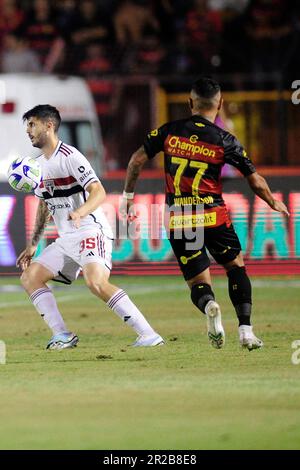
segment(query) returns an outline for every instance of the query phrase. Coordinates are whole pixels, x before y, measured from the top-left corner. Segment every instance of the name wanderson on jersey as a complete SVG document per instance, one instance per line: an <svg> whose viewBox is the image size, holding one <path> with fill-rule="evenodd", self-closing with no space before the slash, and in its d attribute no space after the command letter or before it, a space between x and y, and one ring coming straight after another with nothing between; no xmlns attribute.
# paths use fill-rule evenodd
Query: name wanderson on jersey
<svg viewBox="0 0 300 470"><path fill-rule="evenodd" d="M68 220L70 212L75 211L86 201L88 194L86 190L87 186L93 182L99 182L98 178L87 159L75 148L60 141L49 159L42 155L37 158L42 168L42 181L39 186L35 191L35 195L41 199L44 199L53 218L60 236L86 230L90 228L100 228L105 236L112 239L113 235L111 228L101 207L97 209L87 216L81 219L81 225L79 229L75 228L72 220Z"/></svg>

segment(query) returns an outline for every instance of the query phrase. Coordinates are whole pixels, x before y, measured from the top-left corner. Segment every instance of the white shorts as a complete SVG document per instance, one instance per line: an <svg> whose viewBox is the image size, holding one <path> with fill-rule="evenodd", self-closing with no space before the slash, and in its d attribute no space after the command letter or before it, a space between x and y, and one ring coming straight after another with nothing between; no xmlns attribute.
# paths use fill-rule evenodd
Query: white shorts
<svg viewBox="0 0 300 470"><path fill-rule="evenodd" d="M112 254L112 240L106 237L101 230L93 229L80 231L76 233L57 238L55 241L45 248L41 254L34 261L42 265L53 273L53 280L69 284L77 278L83 266L90 263L98 263L110 270L112 266L111 258Z"/></svg>

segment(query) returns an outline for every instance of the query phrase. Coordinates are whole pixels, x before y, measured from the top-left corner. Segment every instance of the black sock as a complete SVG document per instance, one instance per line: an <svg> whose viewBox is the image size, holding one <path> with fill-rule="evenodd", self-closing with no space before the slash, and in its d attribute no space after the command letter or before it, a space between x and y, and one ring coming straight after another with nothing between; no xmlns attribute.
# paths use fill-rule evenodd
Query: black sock
<svg viewBox="0 0 300 470"><path fill-rule="evenodd" d="M251 309L252 305L248 303L243 303L245 304L236 305L235 308L236 312L239 322L239 326L244 325L251 325L250 316L251 318Z"/></svg>
<svg viewBox="0 0 300 470"><path fill-rule="evenodd" d="M239 325L251 325L250 319L251 315L252 299L252 294L251 283L246 271L245 267L237 267L227 272L228 280L228 285L229 295L232 303L235 308L237 316L239 321Z"/></svg>
<svg viewBox="0 0 300 470"><path fill-rule="evenodd" d="M191 292L191 297L192 301L196 307L204 313L205 313L205 307L208 302L215 299L215 297L210 285L202 283L201 284L195 285L192 287Z"/></svg>

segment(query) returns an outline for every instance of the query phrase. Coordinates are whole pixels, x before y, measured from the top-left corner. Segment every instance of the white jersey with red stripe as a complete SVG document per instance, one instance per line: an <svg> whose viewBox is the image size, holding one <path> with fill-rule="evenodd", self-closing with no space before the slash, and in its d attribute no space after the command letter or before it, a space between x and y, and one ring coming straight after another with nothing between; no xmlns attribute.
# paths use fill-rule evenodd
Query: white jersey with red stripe
<svg viewBox="0 0 300 470"><path fill-rule="evenodd" d="M56 225L59 235L62 236L76 232L78 232L69 218L69 213L79 208L86 200L88 196L86 189L91 182L98 182L99 180L89 162L76 148L59 141L55 150L49 159L42 155L37 158L42 168L42 182L35 191L35 195L45 201ZM113 233L101 206L81 220L80 230L86 231L90 228L92 229L99 228L106 237L113 238Z"/></svg>

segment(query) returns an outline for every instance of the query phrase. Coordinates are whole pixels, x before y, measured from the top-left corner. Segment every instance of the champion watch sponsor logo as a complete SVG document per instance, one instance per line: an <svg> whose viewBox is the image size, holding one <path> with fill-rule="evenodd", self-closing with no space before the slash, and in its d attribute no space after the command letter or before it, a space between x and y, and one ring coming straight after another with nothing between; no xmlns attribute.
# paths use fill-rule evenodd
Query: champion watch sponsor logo
<svg viewBox="0 0 300 470"><path fill-rule="evenodd" d="M215 163L223 160L224 151L223 147L214 145L209 143L200 141L196 135L192 135L188 138L179 136L169 135L168 136L165 142L165 153L172 155L180 156L195 159L199 159L204 160L208 159Z"/></svg>

